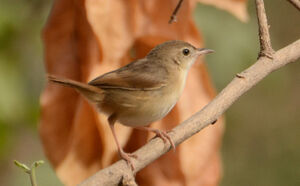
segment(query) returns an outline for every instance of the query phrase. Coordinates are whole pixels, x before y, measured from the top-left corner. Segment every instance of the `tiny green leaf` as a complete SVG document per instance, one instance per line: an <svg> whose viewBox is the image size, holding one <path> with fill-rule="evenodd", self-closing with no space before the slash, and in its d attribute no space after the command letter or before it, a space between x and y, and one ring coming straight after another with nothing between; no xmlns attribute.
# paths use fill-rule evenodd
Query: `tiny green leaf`
<svg viewBox="0 0 300 186"><path fill-rule="evenodd" d="M26 173L30 172L30 168L26 165L22 163L18 162L20 161L14 160L15 165L23 169Z"/></svg>
<svg viewBox="0 0 300 186"><path fill-rule="evenodd" d="M35 161L31 166L31 168L35 168L45 163L44 162L43 160L38 160L40 161Z"/></svg>

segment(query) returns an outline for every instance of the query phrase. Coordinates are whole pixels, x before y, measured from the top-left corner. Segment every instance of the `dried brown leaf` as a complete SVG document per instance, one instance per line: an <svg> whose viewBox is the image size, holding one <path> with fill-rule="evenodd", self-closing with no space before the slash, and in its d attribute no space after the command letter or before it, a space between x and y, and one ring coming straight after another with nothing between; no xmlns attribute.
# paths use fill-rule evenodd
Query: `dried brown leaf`
<svg viewBox="0 0 300 186"><path fill-rule="evenodd" d="M88 81L100 74L118 68L134 59L144 57L151 48L164 41L176 39L188 41L199 47L203 46L203 42L196 28L191 14L196 2L185 0L177 16L178 22L170 25L168 21L177 1L173 0L131 0L127 1L113 0L108 1L88 0L82 1L56 0L43 34L45 47L46 69L47 73L55 74L84 82ZM118 159L115 143L104 115L97 113L96 109L88 103L77 93L71 89L51 84L47 84L41 98L41 106L42 110L40 126L40 134L46 154L63 183L67 185L75 185L90 176L98 170L108 166ZM186 142L178 147L175 153L170 152L137 174L137 182L141 185L161 186L166 185L217 185L221 175L219 152L223 128L221 119L212 127L196 135ZM210 101L215 94L203 63L195 64L188 77L186 88L179 102L169 115L162 120L152 124L152 127L163 129L170 129L190 116ZM151 136L144 132L118 125L117 130L118 137L127 151L131 152L145 144Z"/></svg>

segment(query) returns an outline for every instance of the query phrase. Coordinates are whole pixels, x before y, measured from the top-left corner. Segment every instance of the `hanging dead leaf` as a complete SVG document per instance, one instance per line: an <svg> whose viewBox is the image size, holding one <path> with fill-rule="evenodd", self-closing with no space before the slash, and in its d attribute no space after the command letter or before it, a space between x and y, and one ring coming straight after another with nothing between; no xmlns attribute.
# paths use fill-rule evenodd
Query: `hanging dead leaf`
<svg viewBox="0 0 300 186"><path fill-rule="evenodd" d="M132 0L128 1L112 0L108 1L88 0L83 1L61 0L56 0L43 34L45 48L46 72L80 81L86 82L103 73L118 68L136 58L144 57L151 48L164 41L177 39L187 41L198 47L203 46L203 42L196 28L191 15L196 2L185 0L177 16L178 23L168 24L169 18L178 1L173 0ZM111 164L118 159L112 135L104 115L97 113L96 109L88 103L77 93L71 89L51 84L47 84L41 98L41 111L40 134L45 152L56 171L57 175L65 185L76 185L97 171ZM141 171L137 175L137 182L141 185L163 186L168 185L217 185L220 179L221 173L219 153L223 127L222 121L220 119L214 126L196 135L178 147L175 153L170 152ZM170 129L184 120L200 109L212 99L214 92L204 64L195 64L189 74L184 93L179 102L169 115L162 120L152 124L153 128ZM126 151L130 152L142 146L151 136L144 132L136 131L118 124L117 131L118 137Z"/></svg>

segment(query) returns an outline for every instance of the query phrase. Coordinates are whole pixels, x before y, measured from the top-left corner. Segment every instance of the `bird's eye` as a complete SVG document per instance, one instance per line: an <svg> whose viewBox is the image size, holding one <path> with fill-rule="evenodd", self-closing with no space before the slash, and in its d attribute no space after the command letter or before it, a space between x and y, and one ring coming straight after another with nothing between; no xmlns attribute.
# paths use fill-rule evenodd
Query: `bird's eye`
<svg viewBox="0 0 300 186"><path fill-rule="evenodd" d="M189 55L190 51L189 49L183 49L183 51L182 51L185 56Z"/></svg>

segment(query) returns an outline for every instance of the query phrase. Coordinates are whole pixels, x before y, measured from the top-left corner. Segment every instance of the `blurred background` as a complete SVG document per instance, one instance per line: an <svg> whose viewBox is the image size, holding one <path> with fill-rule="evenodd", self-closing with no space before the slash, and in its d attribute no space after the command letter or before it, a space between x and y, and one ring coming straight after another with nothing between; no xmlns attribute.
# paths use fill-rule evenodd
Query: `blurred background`
<svg viewBox="0 0 300 186"><path fill-rule="evenodd" d="M46 163L37 169L37 177L39 185L47 186L62 185L44 156L37 131L39 118L39 97L45 82L45 73L43 63L43 47L41 37L41 32L51 9L52 0L1 0L0 11L0 150L0 185L25 186L30 185L28 176L13 164L14 159L29 164L36 160L44 159ZM223 141L222 154L224 174L220 186L245 185L265 186L300 185L300 67L300 62L289 65L270 75L235 103L226 113L226 129ZM254 1L248 1L248 7L250 18L248 22L243 23L228 13L210 6L198 4L194 14L197 25L204 38L206 47L214 49L216 53L207 57L206 61L217 90L219 91L229 83L236 73L240 72L249 66L256 60L259 49ZM300 12L286 1L279 0L265 1L268 19L271 26L271 38L275 51L300 38Z"/></svg>

